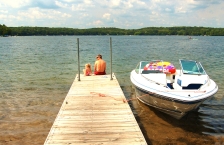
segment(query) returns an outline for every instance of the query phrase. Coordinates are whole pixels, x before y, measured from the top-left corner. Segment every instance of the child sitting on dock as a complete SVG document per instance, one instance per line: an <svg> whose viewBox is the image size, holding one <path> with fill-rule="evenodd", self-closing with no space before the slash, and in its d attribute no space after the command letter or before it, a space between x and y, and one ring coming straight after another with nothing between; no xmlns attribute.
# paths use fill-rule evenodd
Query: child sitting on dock
<svg viewBox="0 0 224 145"><path fill-rule="evenodd" d="M92 74L91 65L88 63L89 64L85 64L85 69L83 69L83 72L85 76L90 76Z"/></svg>

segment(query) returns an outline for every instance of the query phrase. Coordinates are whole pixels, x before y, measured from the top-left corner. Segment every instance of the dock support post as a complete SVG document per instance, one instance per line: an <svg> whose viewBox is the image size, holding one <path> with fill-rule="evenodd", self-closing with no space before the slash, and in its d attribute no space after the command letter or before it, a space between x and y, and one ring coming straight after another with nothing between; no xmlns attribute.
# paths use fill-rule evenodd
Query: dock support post
<svg viewBox="0 0 224 145"><path fill-rule="evenodd" d="M111 79L109 80L113 80L112 75L112 38L110 36L110 51L111 61L110 59L111 63L110 69L111 71Z"/></svg>
<svg viewBox="0 0 224 145"><path fill-rule="evenodd" d="M78 55L78 81L80 81L80 62L79 49L79 38L77 38L77 47L78 51L77 49Z"/></svg>

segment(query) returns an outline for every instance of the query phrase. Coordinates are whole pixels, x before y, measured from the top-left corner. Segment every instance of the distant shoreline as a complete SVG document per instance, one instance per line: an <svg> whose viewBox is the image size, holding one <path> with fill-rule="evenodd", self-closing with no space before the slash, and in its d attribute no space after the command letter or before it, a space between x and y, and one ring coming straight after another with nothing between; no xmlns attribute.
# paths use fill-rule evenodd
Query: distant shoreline
<svg viewBox="0 0 224 145"><path fill-rule="evenodd" d="M31 27L27 26L15 27L8 27L4 25L0 25L0 36L45 36L50 35L48 36L69 35L173 35L194 36L224 36L224 28L199 27L188 27L184 26L176 27L149 27L137 29L123 29L110 27L94 28L83 29L73 28L68 28L40 27Z"/></svg>

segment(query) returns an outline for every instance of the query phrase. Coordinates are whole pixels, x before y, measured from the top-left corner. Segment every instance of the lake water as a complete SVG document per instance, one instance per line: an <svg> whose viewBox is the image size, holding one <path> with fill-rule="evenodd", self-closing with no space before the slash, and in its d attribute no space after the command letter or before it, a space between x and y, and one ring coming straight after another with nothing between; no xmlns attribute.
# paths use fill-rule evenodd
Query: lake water
<svg viewBox="0 0 224 145"><path fill-rule="evenodd" d="M135 116L146 139L148 144L217 144L224 144L223 134L224 136L224 62L223 58L224 54L224 37L197 36L192 40L188 40L188 36L33 36L29 37L0 37L0 144L13 145L27 145L34 144L38 145L43 144L46 138L65 97L77 73L77 39L79 37L81 65L83 69L85 63L89 63L94 64L95 56L100 53L107 62L107 72L109 75L110 69L110 60L109 37L112 37L113 57L113 70L127 99L136 98L129 78L131 70L134 69L139 61L144 60L161 59L165 61L169 61L178 67L178 60L181 58L191 59L200 61L209 75L219 85L219 91L211 99L206 101L200 106L198 110L190 113L180 120L177 120L169 116L143 104L136 100L130 101L129 103Z"/></svg>

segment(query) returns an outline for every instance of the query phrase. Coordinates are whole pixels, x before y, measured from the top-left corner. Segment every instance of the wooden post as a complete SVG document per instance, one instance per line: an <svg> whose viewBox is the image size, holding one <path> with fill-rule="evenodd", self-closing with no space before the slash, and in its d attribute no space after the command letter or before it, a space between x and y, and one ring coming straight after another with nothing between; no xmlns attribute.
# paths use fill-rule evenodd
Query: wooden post
<svg viewBox="0 0 224 145"><path fill-rule="evenodd" d="M80 81L80 62L79 49L79 38L77 38L77 45L78 59L78 81Z"/></svg>
<svg viewBox="0 0 224 145"><path fill-rule="evenodd" d="M110 68L111 72L110 71L111 75L111 79L109 80L113 80L112 75L112 38L110 36L110 54L111 58L110 62L111 60L111 64Z"/></svg>

